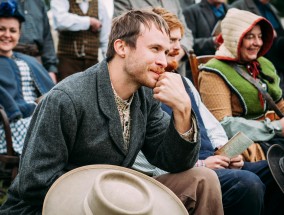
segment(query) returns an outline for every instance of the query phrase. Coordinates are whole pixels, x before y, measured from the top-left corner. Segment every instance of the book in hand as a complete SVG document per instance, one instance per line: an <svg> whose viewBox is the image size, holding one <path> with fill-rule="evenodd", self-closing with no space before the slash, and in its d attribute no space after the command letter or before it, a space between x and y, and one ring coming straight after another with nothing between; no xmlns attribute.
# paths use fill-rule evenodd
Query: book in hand
<svg viewBox="0 0 284 215"><path fill-rule="evenodd" d="M249 147L254 142L249 138L242 132L239 132L233 136L228 142L216 151L215 150L215 155L220 155L225 156L231 158L235 157L239 155Z"/></svg>
<svg viewBox="0 0 284 215"><path fill-rule="evenodd" d="M221 20L219 20L214 27L211 33L211 36L215 36L215 37L219 35L221 32Z"/></svg>

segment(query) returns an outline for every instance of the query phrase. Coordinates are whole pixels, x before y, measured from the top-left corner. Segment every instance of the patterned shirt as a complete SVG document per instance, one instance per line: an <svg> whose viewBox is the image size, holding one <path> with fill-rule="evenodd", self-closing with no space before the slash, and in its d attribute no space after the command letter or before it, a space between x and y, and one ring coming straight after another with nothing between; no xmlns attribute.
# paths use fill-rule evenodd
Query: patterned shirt
<svg viewBox="0 0 284 215"><path fill-rule="evenodd" d="M124 144L124 149L128 150L130 138L131 119L130 118L130 108L133 98L133 94L129 99L125 100L124 100L118 96L115 90L112 85L113 93L114 91L115 100L118 110L121 122L123 132Z"/></svg>
<svg viewBox="0 0 284 215"><path fill-rule="evenodd" d="M21 86L24 100L31 103L35 103L35 100L40 94L36 88L35 84L32 78L30 73L30 69L26 62L24 61L13 57L12 59L14 60L20 70ZM26 133L30 122L31 116L26 118L16 119L10 122L11 131L12 135L13 149L14 147L15 152L21 154L23 146ZM0 153L6 153L7 151L6 146L5 133L3 128L3 124L1 124L0 127Z"/></svg>

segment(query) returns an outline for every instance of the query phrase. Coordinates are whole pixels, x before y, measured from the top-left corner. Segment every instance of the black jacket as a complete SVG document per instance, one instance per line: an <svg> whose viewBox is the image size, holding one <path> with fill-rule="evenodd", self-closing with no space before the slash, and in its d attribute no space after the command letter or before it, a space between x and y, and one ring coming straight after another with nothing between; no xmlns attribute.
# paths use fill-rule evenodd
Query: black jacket
<svg viewBox="0 0 284 215"><path fill-rule="evenodd" d="M188 28L191 29L194 39L194 44L193 48L195 52L196 55L214 55L216 50L216 48L211 33L216 24L218 20L216 17L207 0L202 0L199 4L190 5L183 10L183 12ZM225 3L224 5L225 9L225 13L227 12L228 8L228 7Z"/></svg>

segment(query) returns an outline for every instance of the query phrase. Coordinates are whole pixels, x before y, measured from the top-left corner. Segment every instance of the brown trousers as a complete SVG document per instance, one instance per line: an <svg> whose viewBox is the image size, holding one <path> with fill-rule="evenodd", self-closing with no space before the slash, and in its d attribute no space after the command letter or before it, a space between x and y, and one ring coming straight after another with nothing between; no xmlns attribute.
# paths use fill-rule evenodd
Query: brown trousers
<svg viewBox="0 0 284 215"><path fill-rule="evenodd" d="M71 58L62 56L58 56L59 63L58 66L58 78L57 76L58 81L60 81L69 76L78 72L79 72L83 71L99 62L98 61L97 59L93 59L75 58Z"/></svg>
<svg viewBox="0 0 284 215"><path fill-rule="evenodd" d="M223 215L222 195L219 180L215 172L208 168L200 167L196 167L183 172L174 174L167 174L155 177L155 179L162 183L174 192L178 196L185 206L189 214L202 215Z"/></svg>

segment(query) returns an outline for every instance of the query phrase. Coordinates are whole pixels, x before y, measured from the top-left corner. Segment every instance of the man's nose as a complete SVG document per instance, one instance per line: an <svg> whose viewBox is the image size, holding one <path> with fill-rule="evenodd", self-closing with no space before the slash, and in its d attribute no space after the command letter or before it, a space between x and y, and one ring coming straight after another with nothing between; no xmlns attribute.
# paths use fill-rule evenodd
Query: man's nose
<svg viewBox="0 0 284 215"><path fill-rule="evenodd" d="M173 44L173 49L178 50L182 49L181 48L180 42L179 41L175 41Z"/></svg>
<svg viewBox="0 0 284 215"><path fill-rule="evenodd" d="M167 57L166 59L167 55L164 53L163 53L159 55L156 60L156 64L160 65L163 69L164 68L167 66Z"/></svg>

